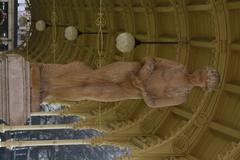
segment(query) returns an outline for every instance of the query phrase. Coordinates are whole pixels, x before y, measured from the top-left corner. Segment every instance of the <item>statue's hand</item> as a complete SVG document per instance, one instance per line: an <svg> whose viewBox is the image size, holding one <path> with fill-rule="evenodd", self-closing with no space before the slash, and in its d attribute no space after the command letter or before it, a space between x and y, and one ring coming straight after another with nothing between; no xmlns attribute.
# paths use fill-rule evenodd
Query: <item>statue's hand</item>
<svg viewBox="0 0 240 160"><path fill-rule="evenodd" d="M144 88L144 84L143 83L139 78L140 77L138 77L134 74L133 74L130 76L132 84L137 88L141 90L145 89Z"/></svg>
<svg viewBox="0 0 240 160"><path fill-rule="evenodd" d="M151 57L144 57L143 59L143 63L156 63L156 62L155 58Z"/></svg>
<svg viewBox="0 0 240 160"><path fill-rule="evenodd" d="M138 75L140 79L141 80L145 82L146 81L150 78L154 70L156 65L156 60L155 62L154 58L147 57L145 58L144 58L143 62L144 62L142 67L139 71Z"/></svg>
<svg viewBox="0 0 240 160"><path fill-rule="evenodd" d="M156 100L156 98L145 91L143 91L142 94L146 103L150 106L155 106L156 104L155 98Z"/></svg>
<svg viewBox="0 0 240 160"><path fill-rule="evenodd" d="M152 72L154 70L156 63L157 63L155 59L150 57L145 57L143 61L144 61L144 66L146 66L146 69L150 72Z"/></svg>

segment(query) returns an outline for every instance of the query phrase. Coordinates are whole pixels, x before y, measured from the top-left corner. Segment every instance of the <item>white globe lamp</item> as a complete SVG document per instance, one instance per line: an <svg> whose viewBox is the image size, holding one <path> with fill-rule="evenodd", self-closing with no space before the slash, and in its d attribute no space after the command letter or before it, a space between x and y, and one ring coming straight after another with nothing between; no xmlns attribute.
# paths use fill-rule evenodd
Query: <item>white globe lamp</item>
<svg viewBox="0 0 240 160"><path fill-rule="evenodd" d="M43 20L38 20L35 25L36 30L39 31L44 31L46 28L46 22Z"/></svg>
<svg viewBox="0 0 240 160"><path fill-rule="evenodd" d="M124 32L124 33L119 34L116 39L116 47L120 52L125 53L129 53L135 48L136 42L135 38L134 37L131 33Z"/></svg>
<svg viewBox="0 0 240 160"><path fill-rule="evenodd" d="M65 38L70 41L76 40L79 34L79 32L77 28L73 26L70 26L66 28L65 31Z"/></svg>

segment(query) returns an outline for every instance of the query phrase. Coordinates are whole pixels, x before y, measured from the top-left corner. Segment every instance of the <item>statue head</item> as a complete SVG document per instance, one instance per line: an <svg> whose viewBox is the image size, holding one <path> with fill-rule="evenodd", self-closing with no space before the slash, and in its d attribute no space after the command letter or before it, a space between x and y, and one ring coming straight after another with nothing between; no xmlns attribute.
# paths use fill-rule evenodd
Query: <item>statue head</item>
<svg viewBox="0 0 240 160"><path fill-rule="evenodd" d="M205 67L206 72L207 70L207 74L206 87L208 91L210 91L214 90L216 88L220 81L220 76L217 70L211 67Z"/></svg>
<svg viewBox="0 0 240 160"><path fill-rule="evenodd" d="M194 86L198 86L204 88L205 88L209 91L211 91L216 88L217 85L219 84L220 78L219 74L217 70L211 67L204 67L206 68L196 70L195 72L190 75L189 79L190 83Z"/></svg>

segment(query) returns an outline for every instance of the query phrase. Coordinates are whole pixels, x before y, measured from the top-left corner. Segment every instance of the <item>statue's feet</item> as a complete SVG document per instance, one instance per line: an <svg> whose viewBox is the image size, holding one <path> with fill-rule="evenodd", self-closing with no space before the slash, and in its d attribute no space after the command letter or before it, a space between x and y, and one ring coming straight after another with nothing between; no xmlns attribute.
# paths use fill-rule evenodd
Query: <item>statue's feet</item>
<svg viewBox="0 0 240 160"><path fill-rule="evenodd" d="M145 102L148 106L155 106L156 104L156 97L153 96L146 91L144 90L142 90L142 95Z"/></svg>

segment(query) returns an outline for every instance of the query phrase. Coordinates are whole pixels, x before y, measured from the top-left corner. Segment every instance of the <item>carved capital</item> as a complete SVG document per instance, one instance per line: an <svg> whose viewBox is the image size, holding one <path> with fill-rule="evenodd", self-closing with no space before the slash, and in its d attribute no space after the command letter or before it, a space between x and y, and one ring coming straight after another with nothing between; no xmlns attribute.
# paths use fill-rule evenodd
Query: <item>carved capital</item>
<svg viewBox="0 0 240 160"><path fill-rule="evenodd" d="M99 68L106 63L105 62L106 57L102 56L99 56L95 58L95 62L94 62L96 67Z"/></svg>
<svg viewBox="0 0 240 160"><path fill-rule="evenodd" d="M57 15L56 11L53 11L51 17L52 24L55 24L57 21L58 16Z"/></svg>
<svg viewBox="0 0 240 160"><path fill-rule="evenodd" d="M118 107L115 111L115 113L119 119L126 119L128 116L128 114L125 108L121 107L119 109Z"/></svg>
<svg viewBox="0 0 240 160"><path fill-rule="evenodd" d="M183 135L182 136L178 136L177 138L173 140L172 145L172 151L177 154L181 154L187 152L187 151L189 147L189 141L187 136Z"/></svg>
<svg viewBox="0 0 240 160"><path fill-rule="evenodd" d="M183 14L184 14L184 10L185 2L181 0L171 0L171 2L176 11L178 15Z"/></svg>
<svg viewBox="0 0 240 160"><path fill-rule="evenodd" d="M152 132L155 127L155 125L154 120L149 117L145 119L144 118L144 122L143 120L140 124L141 129L144 133L149 134Z"/></svg>
<svg viewBox="0 0 240 160"><path fill-rule="evenodd" d="M240 143L236 144L238 143L232 142L227 148L226 150L221 153L218 154L218 160L238 160L240 151Z"/></svg>
<svg viewBox="0 0 240 160"><path fill-rule="evenodd" d="M149 15L154 13L154 10L152 6L151 2L143 0L142 3L143 6L145 10L146 14L148 14Z"/></svg>
<svg viewBox="0 0 240 160"><path fill-rule="evenodd" d="M204 125L208 122L208 117L206 113L202 112L203 113L200 113L197 117L195 121L195 125L198 127L200 127Z"/></svg>
<svg viewBox="0 0 240 160"><path fill-rule="evenodd" d="M4 147L10 150L11 150L15 147L14 144L14 140L12 139L10 139L6 141L5 142L0 142L1 143L0 146L0 147Z"/></svg>
<svg viewBox="0 0 240 160"><path fill-rule="evenodd" d="M224 5L225 5L223 0L213 0L215 1L216 9L219 13L220 12L224 11L225 7Z"/></svg>
<svg viewBox="0 0 240 160"><path fill-rule="evenodd" d="M5 124L0 124L0 133L5 133L6 129L5 131Z"/></svg>

